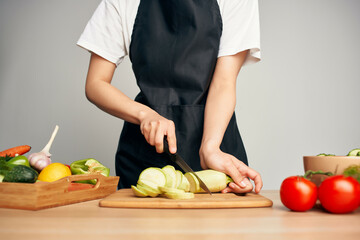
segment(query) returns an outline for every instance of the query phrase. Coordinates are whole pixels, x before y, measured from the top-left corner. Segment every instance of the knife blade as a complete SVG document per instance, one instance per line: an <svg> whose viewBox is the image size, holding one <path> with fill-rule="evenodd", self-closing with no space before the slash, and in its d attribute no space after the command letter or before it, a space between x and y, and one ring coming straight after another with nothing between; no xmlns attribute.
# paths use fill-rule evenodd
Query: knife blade
<svg viewBox="0 0 360 240"><path fill-rule="evenodd" d="M168 141L167 143L166 135L164 138L164 150L168 155L171 161L175 162L184 172L189 172L191 173L198 179L200 187L205 191L211 195L213 194L211 192L206 185L191 168L180 155L176 153L174 154L172 154L169 150Z"/></svg>

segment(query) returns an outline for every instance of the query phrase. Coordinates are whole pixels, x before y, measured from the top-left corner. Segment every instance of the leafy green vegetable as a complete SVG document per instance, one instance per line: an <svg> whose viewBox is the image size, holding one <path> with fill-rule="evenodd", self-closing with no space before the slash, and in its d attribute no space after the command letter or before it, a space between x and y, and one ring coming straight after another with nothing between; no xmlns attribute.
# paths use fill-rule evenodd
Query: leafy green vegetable
<svg viewBox="0 0 360 240"><path fill-rule="evenodd" d="M352 165L350 166L344 170L343 174L346 176L349 176L354 177L360 184L360 165Z"/></svg>
<svg viewBox="0 0 360 240"><path fill-rule="evenodd" d="M360 150L360 148L355 148L357 149L353 149L350 151L349 152L347 156L359 156Z"/></svg>
<svg viewBox="0 0 360 240"><path fill-rule="evenodd" d="M6 162L12 159L12 158L14 158L9 155L4 155L6 156L0 156L0 160L4 160Z"/></svg>
<svg viewBox="0 0 360 240"><path fill-rule="evenodd" d="M316 156L335 156L335 154L331 154L321 153Z"/></svg>

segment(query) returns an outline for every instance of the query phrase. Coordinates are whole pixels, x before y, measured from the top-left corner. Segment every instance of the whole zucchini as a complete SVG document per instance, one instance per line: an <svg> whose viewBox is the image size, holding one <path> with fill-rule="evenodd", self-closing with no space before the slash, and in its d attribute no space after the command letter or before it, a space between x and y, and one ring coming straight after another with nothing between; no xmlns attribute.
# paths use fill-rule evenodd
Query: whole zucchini
<svg viewBox="0 0 360 240"><path fill-rule="evenodd" d="M32 183L36 182L38 175L38 174L35 170L30 167L29 167L22 165L16 165L10 170L5 172L3 182L11 182L28 183Z"/></svg>

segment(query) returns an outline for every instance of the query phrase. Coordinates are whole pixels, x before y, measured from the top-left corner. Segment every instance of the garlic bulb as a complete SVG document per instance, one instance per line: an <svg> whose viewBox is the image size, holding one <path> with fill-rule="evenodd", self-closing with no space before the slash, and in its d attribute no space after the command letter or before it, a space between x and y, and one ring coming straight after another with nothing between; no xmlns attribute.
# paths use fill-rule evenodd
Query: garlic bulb
<svg viewBox="0 0 360 240"><path fill-rule="evenodd" d="M59 128L57 124L56 126L49 141L45 147L39 152L37 153L33 153L28 157L30 165L35 169L39 171L40 171L44 168L51 163L51 155L49 151L55 137L57 133Z"/></svg>

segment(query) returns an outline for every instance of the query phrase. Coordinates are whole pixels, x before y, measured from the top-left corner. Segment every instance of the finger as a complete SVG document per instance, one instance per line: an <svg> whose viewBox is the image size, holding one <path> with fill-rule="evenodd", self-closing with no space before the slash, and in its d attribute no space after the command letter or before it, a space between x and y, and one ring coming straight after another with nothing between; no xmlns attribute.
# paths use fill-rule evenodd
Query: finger
<svg viewBox="0 0 360 240"><path fill-rule="evenodd" d="M221 191L223 193L232 193L230 192L239 193L244 193L251 192L253 188L250 182L248 182L246 187L244 188L240 188L237 184L233 183L230 183L226 188Z"/></svg>
<svg viewBox="0 0 360 240"><path fill-rule="evenodd" d="M144 124L143 124L140 129L141 131L141 132L148 143L149 143L149 133L151 129L149 126L150 125Z"/></svg>
<svg viewBox="0 0 360 240"><path fill-rule="evenodd" d="M246 165L242 162L235 158L234 163L239 171L241 172L244 177L248 177L255 182L255 192L258 193L259 193L263 185L262 180L260 174L251 168Z"/></svg>
<svg viewBox="0 0 360 240"><path fill-rule="evenodd" d="M232 161L226 161L226 162L224 165L225 170L224 168L226 174L230 176L237 185L245 189L246 185L243 181L244 177L243 177L238 169Z"/></svg>
<svg viewBox="0 0 360 240"><path fill-rule="evenodd" d="M236 184L234 182L229 184L229 189L230 187L231 192L240 193L244 193L251 192L253 188L252 184L250 182L247 178L244 178L243 182L246 184L246 187L240 187Z"/></svg>
<svg viewBox="0 0 360 240"><path fill-rule="evenodd" d="M250 179L254 181L255 187L255 192L258 193L259 193L261 189L263 186L262 178L261 178L260 174L251 168L247 167L246 174L243 174L249 177Z"/></svg>
<svg viewBox="0 0 360 240"><path fill-rule="evenodd" d="M156 132L155 137L155 145L157 153L161 153L164 152L163 140L164 138L164 132L161 126L160 125Z"/></svg>
<svg viewBox="0 0 360 240"><path fill-rule="evenodd" d="M149 139L148 141L150 145L155 146L155 137L157 129L157 122L151 122L150 124L151 128L149 134Z"/></svg>
<svg viewBox="0 0 360 240"><path fill-rule="evenodd" d="M168 144L169 146L169 151L174 154L175 154L177 150L177 146L175 130L175 125L173 121L169 121L169 124L166 132Z"/></svg>
<svg viewBox="0 0 360 240"><path fill-rule="evenodd" d="M232 192L232 189L229 187L227 187L220 192L222 193L228 193Z"/></svg>

